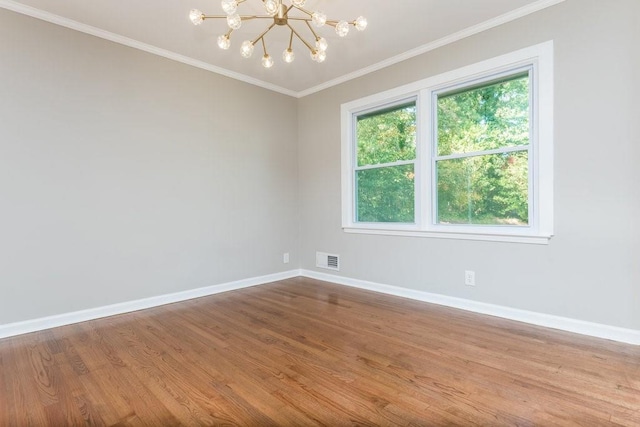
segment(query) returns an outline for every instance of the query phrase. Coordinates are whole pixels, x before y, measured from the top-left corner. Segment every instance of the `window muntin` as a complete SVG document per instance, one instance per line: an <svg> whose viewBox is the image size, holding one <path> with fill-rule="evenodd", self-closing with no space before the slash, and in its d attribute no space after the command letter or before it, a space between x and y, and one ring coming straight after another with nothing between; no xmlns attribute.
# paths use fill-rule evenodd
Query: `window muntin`
<svg viewBox="0 0 640 427"><path fill-rule="evenodd" d="M355 115L356 163L354 168L355 180L355 221L375 223L413 223L415 219L415 171L416 149L416 101L410 100L369 112Z"/></svg>
<svg viewBox="0 0 640 427"><path fill-rule="evenodd" d="M434 141L436 154L433 158L435 196L433 201L435 225L467 225L525 227L529 226L531 198L529 154L532 131L531 126L531 69L523 71L515 70L506 75L450 90L435 92L433 97L436 127Z"/></svg>

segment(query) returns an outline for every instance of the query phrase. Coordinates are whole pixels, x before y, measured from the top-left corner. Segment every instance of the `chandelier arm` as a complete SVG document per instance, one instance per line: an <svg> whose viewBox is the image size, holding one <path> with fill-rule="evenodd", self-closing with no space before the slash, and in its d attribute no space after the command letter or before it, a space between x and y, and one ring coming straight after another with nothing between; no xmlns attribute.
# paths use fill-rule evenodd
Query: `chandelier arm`
<svg viewBox="0 0 640 427"><path fill-rule="evenodd" d="M306 14L311 17L313 16L313 12L310 11L302 7L297 7L299 6L292 5L291 7L296 9ZM327 20L326 23L334 26L338 24L339 20ZM307 19L305 18L288 18L291 19ZM350 25L352 22L355 26L355 21L351 22L350 21Z"/></svg>
<svg viewBox="0 0 640 427"><path fill-rule="evenodd" d="M243 15L239 16L242 21L248 20L259 19L273 19L273 17L268 15ZM227 19L229 15L203 15L202 18L203 20L208 19Z"/></svg>
<svg viewBox="0 0 640 427"><path fill-rule="evenodd" d="M292 29L290 36L290 38L288 50L292 50L292 45L294 33Z"/></svg>
<svg viewBox="0 0 640 427"><path fill-rule="evenodd" d="M264 15L240 15L241 20L243 21L247 20L262 19L273 19L273 17L272 16Z"/></svg>
<svg viewBox="0 0 640 427"><path fill-rule="evenodd" d="M229 16L227 15L202 15L202 20L209 19L225 19Z"/></svg>
<svg viewBox="0 0 640 427"><path fill-rule="evenodd" d="M311 21L311 18L297 17L288 17L289 20L305 21L307 22ZM327 20L324 24L329 25L335 27L341 21L333 20ZM311 14L307 11L296 7L296 8L301 10L311 16ZM355 21L351 21L353 22L347 22L350 24L355 26Z"/></svg>
<svg viewBox="0 0 640 427"><path fill-rule="evenodd" d="M310 20L305 20L305 22L311 32L314 36L317 41L319 38L318 34L313 29L309 21Z"/></svg>
<svg viewBox="0 0 640 427"><path fill-rule="evenodd" d="M255 45L258 41L262 39L264 44L264 40L263 39L266 34L277 24L273 23L251 43Z"/></svg>
<svg viewBox="0 0 640 427"><path fill-rule="evenodd" d="M267 54L266 45L264 38L264 36L262 36L261 39L263 48L264 56L265 56L269 55Z"/></svg>
<svg viewBox="0 0 640 427"><path fill-rule="evenodd" d="M310 16L313 16L313 12L311 12L302 7L296 6L292 4L291 7L296 9Z"/></svg>
<svg viewBox="0 0 640 427"><path fill-rule="evenodd" d="M307 47L312 53L315 52L315 49L301 36L300 35L291 25L287 24L287 26L291 29L292 33L296 35L298 39L300 39Z"/></svg>

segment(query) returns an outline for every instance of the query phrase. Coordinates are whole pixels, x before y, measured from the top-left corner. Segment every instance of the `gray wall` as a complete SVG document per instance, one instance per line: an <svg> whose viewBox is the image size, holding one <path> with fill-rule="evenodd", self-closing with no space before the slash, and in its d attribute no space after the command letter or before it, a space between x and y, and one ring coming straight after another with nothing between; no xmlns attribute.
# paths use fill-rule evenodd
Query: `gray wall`
<svg viewBox="0 0 640 427"><path fill-rule="evenodd" d="M640 3L636 0L569 0L556 6L303 99L299 103L299 142L302 268L314 269L316 250L341 254L341 275L354 278L545 313L635 329L640 328L640 228L640 178L638 60ZM556 73L555 158L555 235L549 246L346 234L341 229L340 184L340 104L547 40L555 40ZM464 269L476 270L477 288L463 286Z"/></svg>
<svg viewBox="0 0 640 427"><path fill-rule="evenodd" d="M93 37L0 9L0 324L74 311L274 273L298 266L297 103L295 99ZM282 253L291 252L291 265L282 264Z"/></svg>
<svg viewBox="0 0 640 427"><path fill-rule="evenodd" d="M568 0L562 4L298 101L197 69L0 9L0 325L14 322L258 276L299 267L313 270L315 250L342 254L342 274L349 277L635 329L640 329L640 226L640 181L638 127L640 1L632 0ZM556 48L556 82L555 209L556 235L548 246L343 234L340 225L340 104L553 38ZM462 284L464 269L476 270L478 286L470 289ZM281 264L284 251L292 252L291 264Z"/></svg>

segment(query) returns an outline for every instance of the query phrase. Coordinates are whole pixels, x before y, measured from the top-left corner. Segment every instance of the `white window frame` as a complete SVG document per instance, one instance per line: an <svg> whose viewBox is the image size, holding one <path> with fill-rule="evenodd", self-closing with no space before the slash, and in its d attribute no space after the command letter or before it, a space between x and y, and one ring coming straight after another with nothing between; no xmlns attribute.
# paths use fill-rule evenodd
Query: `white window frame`
<svg viewBox="0 0 640 427"><path fill-rule="evenodd" d="M353 233L495 241L540 244L547 244L553 234L553 43L549 41L377 94L341 105L342 135L342 225L345 232ZM437 93L491 79L498 76L513 74L530 68L531 95L531 135L529 149L529 226L455 225L436 224L436 207L435 196L436 186L434 166L437 159L434 151L436 134L434 102ZM409 101L416 99L417 126L415 172L415 223L364 223L356 221L356 196L355 181L357 141L355 135L357 115Z"/></svg>
<svg viewBox="0 0 640 427"><path fill-rule="evenodd" d="M421 180L417 178L420 172L419 151L419 133L416 129L416 156L414 160L404 161L373 165L361 167L357 165L357 157L356 128L357 116L389 108L407 103L415 102L416 106L416 115L420 111L418 94L414 93L406 96L391 100L382 104L378 104L374 108L361 110L350 116L351 124L350 133L353 143L350 148L352 150L353 166L353 191L354 196L351 201L351 206L355 224L355 216L357 211L356 204L356 181L355 176L359 170L363 170L377 168L399 166L409 164L414 164L414 173L416 177L414 181L414 192L418 193ZM389 223L356 222L358 225L373 229L382 229L387 228L391 224L394 229L403 230L415 230L416 222L406 223L399 222ZM418 203L417 197L413 199L415 204L414 210L415 220L418 221L421 216L421 207Z"/></svg>

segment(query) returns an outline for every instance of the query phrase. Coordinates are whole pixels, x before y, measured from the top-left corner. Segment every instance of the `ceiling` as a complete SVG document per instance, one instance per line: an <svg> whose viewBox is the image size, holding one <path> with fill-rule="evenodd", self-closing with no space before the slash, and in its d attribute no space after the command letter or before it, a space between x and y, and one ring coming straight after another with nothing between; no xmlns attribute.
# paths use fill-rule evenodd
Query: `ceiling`
<svg viewBox="0 0 640 427"><path fill-rule="evenodd" d="M277 26L267 37L267 46L275 61L273 68L267 70L261 66L261 46L257 46L253 58L243 59L238 51L242 40L255 38L269 23L265 20L244 21L241 29L233 33L231 49L224 51L217 47L216 38L227 31L226 21L209 19L199 26L195 26L187 19L191 8L201 9L207 15L223 14L219 0L19 0L0 0L0 6L128 45L136 47L294 96L302 96L430 49L563 1L561 0L307 0L306 9L324 11L330 19L352 20L361 15L368 19L369 27L363 32L351 31L346 38L339 38L331 27L326 26L317 31L329 41L327 60L320 64L312 61L301 42L294 42L294 49L298 55L292 64L283 63L281 55L288 43L289 31ZM240 14L261 14L260 0L248 0L238 8Z"/></svg>

